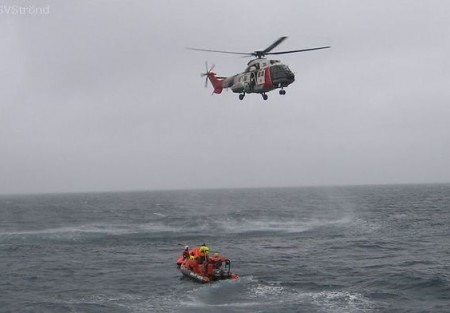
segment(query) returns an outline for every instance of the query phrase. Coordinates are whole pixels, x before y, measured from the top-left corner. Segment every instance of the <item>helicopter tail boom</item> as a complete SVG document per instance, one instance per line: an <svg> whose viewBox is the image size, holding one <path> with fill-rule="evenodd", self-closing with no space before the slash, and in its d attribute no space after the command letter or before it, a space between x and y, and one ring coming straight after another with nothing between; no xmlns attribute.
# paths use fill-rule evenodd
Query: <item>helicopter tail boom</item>
<svg viewBox="0 0 450 313"><path fill-rule="evenodd" d="M223 88L222 83L222 79L217 78L215 73L211 72L207 74L208 78L212 84L214 89L214 91L213 93L219 94L222 92Z"/></svg>

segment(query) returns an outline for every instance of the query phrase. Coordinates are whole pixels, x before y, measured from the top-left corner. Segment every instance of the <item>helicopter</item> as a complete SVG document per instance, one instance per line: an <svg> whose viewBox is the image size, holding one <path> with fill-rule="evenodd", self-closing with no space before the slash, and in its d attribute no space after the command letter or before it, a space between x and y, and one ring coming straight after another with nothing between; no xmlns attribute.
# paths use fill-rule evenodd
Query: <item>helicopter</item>
<svg viewBox="0 0 450 313"><path fill-rule="evenodd" d="M243 100L246 94L255 93L261 94L264 101L268 99L267 93L275 89L280 89L278 94L282 95L286 94L285 88L295 81L295 76L288 66L282 63L278 60L268 59L264 57L267 55L277 55L302 52L325 49L330 48L330 46L326 46L304 49L275 52L270 52L276 47L288 37L284 36L278 39L264 50L258 50L251 52L237 52L218 50L191 48L186 48L191 50L208 52L232 54L255 58L248 62L247 67L244 72L228 77L222 77L213 72L214 64L209 70L206 62L206 72L200 75L205 78L205 88L208 84L209 79L214 89L212 94L220 94L224 88L229 88L235 93L239 93L239 99Z"/></svg>

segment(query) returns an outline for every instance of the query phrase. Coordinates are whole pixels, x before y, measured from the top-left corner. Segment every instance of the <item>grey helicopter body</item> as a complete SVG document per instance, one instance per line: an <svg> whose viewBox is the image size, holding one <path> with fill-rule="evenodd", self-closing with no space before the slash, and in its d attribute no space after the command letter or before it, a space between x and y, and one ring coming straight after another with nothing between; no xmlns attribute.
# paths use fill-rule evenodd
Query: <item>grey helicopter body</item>
<svg viewBox="0 0 450 313"><path fill-rule="evenodd" d="M235 93L239 93L239 99L242 101L247 93L260 93L265 101L268 98L267 93L275 89L280 89L278 94L282 95L286 94L285 87L287 87L295 81L295 76L288 66L282 63L278 60L273 60L265 58L266 55L273 55L302 52L330 48L329 46L306 49L295 50L276 52L270 52L288 37L281 37L264 50L258 50L250 53L191 48L188 49L200 51L224 53L257 57L249 62L244 72L228 77L220 77L213 71L214 65L209 69L206 63L206 72L201 75L206 77L205 87L208 80L212 83L214 89L213 93L220 94L224 88L229 88Z"/></svg>

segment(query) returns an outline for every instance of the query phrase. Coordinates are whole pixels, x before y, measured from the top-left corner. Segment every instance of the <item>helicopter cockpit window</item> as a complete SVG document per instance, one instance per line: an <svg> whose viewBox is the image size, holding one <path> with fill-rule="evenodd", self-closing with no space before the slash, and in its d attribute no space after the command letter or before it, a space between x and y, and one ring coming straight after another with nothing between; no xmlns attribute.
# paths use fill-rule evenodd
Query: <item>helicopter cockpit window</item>
<svg viewBox="0 0 450 313"><path fill-rule="evenodd" d="M251 71L259 70L260 68L260 64L258 63L254 63L256 64L253 64L247 67L245 71L245 72L249 73L247 72L253 72Z"/></svg>

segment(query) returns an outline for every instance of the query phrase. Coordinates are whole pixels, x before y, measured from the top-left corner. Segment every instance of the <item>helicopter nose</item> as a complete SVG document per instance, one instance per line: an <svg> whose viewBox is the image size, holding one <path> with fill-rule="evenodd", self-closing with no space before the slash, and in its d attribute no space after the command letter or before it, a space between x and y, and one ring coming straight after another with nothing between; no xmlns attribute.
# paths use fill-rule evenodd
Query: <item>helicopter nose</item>
<svg viewBox="0 0 450 313"><path fill-rule="evenodd" d="M294 74L287 66L281 65L277 65L272 67L271 68L271 75L272 81L275 86L287 86L292 83L293 83L295 79L295 75Z"/></svg>
<svg viewBox="0 0 450 313"><path fill-rule="evenodd" d="M285 71L283 76L284 76L282 80L284 80L285 83L290 84L294 82L295 80L295 74L290 70L286 70L288 71Z"/></svg>
<svg viewBox="0 0 450 313"><path fill-rule="evenodd" d="M288 80L292 82L295 80L295 74L291 71L289 70L286 74Z"/></svg>

